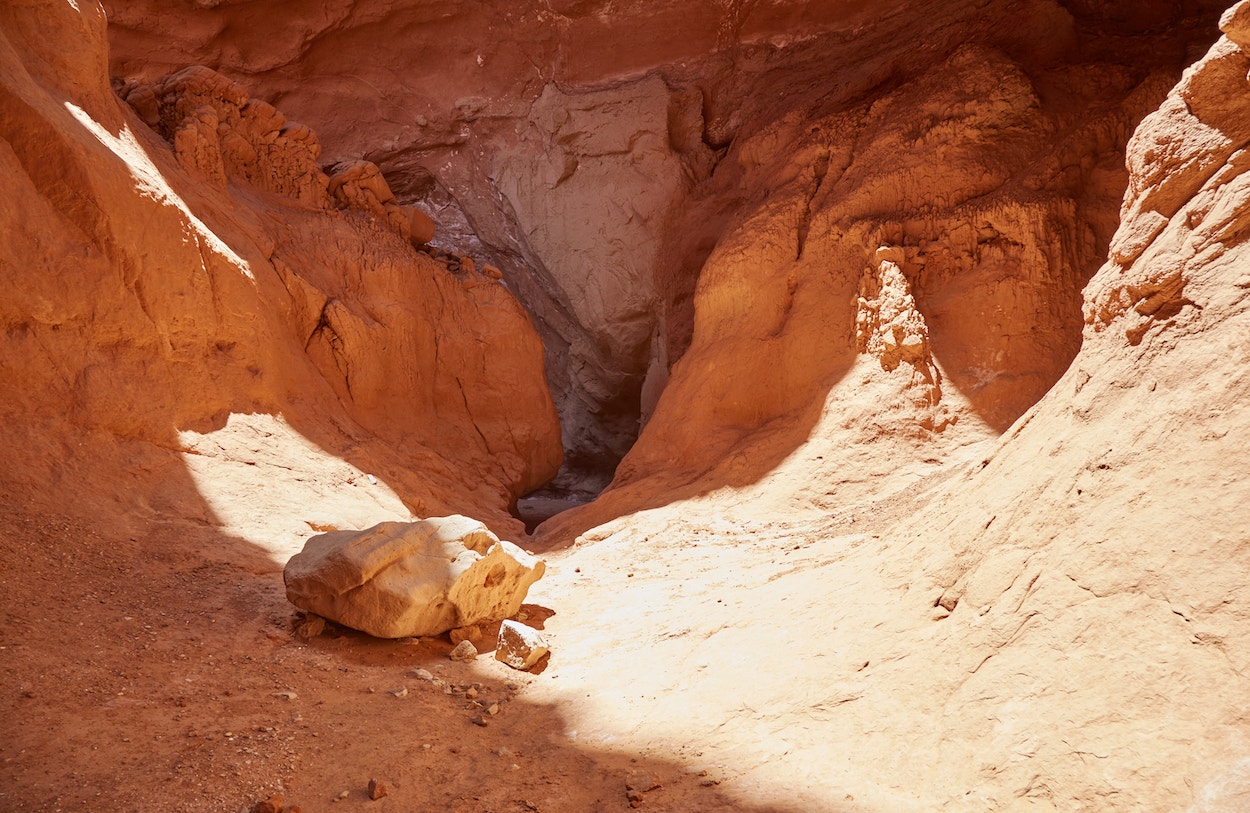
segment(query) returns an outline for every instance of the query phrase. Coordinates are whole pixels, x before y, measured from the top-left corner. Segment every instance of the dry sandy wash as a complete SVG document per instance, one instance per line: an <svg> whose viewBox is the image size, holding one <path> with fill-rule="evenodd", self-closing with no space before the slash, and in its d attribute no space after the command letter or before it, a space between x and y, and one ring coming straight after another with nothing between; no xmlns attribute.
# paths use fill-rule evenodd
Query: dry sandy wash
<svg viewBox="0 0 1250 813"><path fill-rule="evenodd" d="M1250 3L1089 0L546 0L325 0L5 0L0 14L0 613L0 811L245 811L276 795L271 811L776 811L1248 811L1250 798ZM333 625L313 637L283 593L282 566L316 532L450 514L470 515L548 562L519 615L546 635L552 654L526 673L484 656L453 663L448 636L383 640Z"/></svg>

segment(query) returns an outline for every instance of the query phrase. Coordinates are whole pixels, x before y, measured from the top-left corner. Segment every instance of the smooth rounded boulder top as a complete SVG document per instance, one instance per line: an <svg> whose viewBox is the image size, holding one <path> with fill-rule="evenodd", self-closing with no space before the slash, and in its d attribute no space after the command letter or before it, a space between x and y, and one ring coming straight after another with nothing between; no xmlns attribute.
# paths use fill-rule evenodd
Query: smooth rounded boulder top
<svg viewBox="0 0 1250 813"><path fill-rule="evenodd" d="M531 585L543 575L546 563L492 533L483 523L461 515L406 522L384 522L362 531L335 531L311 537L283 569L287 595L293 605L376 637L389 638L437 635L455 628L505 619L517 613Z"/></svg>

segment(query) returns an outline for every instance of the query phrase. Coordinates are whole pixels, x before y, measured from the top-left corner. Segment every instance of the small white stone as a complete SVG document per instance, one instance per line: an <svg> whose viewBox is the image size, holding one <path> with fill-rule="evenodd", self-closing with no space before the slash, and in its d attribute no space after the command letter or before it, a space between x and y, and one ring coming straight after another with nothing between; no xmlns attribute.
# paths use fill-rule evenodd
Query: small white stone
<svg viewBox="0 0 1250 813"><path fill-rule="evenodd" d="M495 653L496 659L515 669L526 670L534 666L549 650L545 641L538 631L533 628L515 621L507 620L501 624L498 642Z"/></svg>

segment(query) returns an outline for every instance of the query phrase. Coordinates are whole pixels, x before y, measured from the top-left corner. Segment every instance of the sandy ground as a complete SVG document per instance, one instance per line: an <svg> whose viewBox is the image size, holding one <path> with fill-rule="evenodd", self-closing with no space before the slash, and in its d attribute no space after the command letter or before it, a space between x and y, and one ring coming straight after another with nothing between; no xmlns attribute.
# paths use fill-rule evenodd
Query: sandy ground
<svg viewBox="0 0 1250 813"><path fill-rule="evenodd" d="M576 546L544 552L550 572L532 591L523 612L548 635L553 654L530 674L508 669L485 652L472 665L450 662L448 638L383 641L337 627L309 640L296 633L302 616L285 600L278 555L206 522L146 511L118 517L107 500L64 500L13 493L0 512L0 581L5 619L0 629L0 759L0 809L18 811L242 811L275 793L307 812L355 808L374 811L610 811L637 807L675 811L857 809L853 795L821 779L806 789L802 771L783 759L806 734L777 707L778 698L797 698L803 715L829 699L808 696L821 673L799 674L783 668L787 647L811 648L821 601L785 620L786 602L828 593L820 563L863 542L872 531L853 511L778 514L780 505L742 503L735 509L724 493L612 523ZM371 778L385 783L389 794L373 802L367 791ZM416 670L427 669L438 681L422 680ZM754 509L773 520L751 520Z"/></svg>
<svg viewBox="0 0 1250 813"><path fill-rule="evenodd" d="M578 740L552 691L537 693L534 684L558 682L555 669L534 676L513 671L484 654L472 666L450 662L448 640L389 642L338 629L307 642L293 633L297 615L283 597L280 569L269 558L206 529L175 522L154 525L127 538L102 534L80 519L31 515L5 510L0 528L0 587L5 593L5 617L0 639L0 713L8 733L0 740L0 809L58 811L241 810L275 793L308 811L356 808L378 811L570 811L630 809L626 784L645 788L645 808L659 810L744 810L690 763L605 750ZM371 778L387 785L388 796L371 802L366 789ZM413 676L424 667L448 685L442 687ZM499 708L484 727L471 722L494 704ZM550 613L531 604L530 623Z"/></svg>

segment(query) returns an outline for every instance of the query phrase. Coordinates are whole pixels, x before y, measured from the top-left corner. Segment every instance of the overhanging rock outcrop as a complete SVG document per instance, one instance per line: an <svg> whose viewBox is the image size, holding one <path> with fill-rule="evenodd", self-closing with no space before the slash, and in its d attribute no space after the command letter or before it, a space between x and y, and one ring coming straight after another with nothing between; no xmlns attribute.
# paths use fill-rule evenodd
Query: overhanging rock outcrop
<svg viewBox="0 0 1250 813"><path fill-rule="evenodd" d="M545 564L508 541L500 540L480 522L459 515L410 523L384 522L363 531L336 531L315 536L288 563L283 573L289 600L298 607L381 638L436 635L457 627L505 619L518 611L530 586L544 574Z"/></svg>

